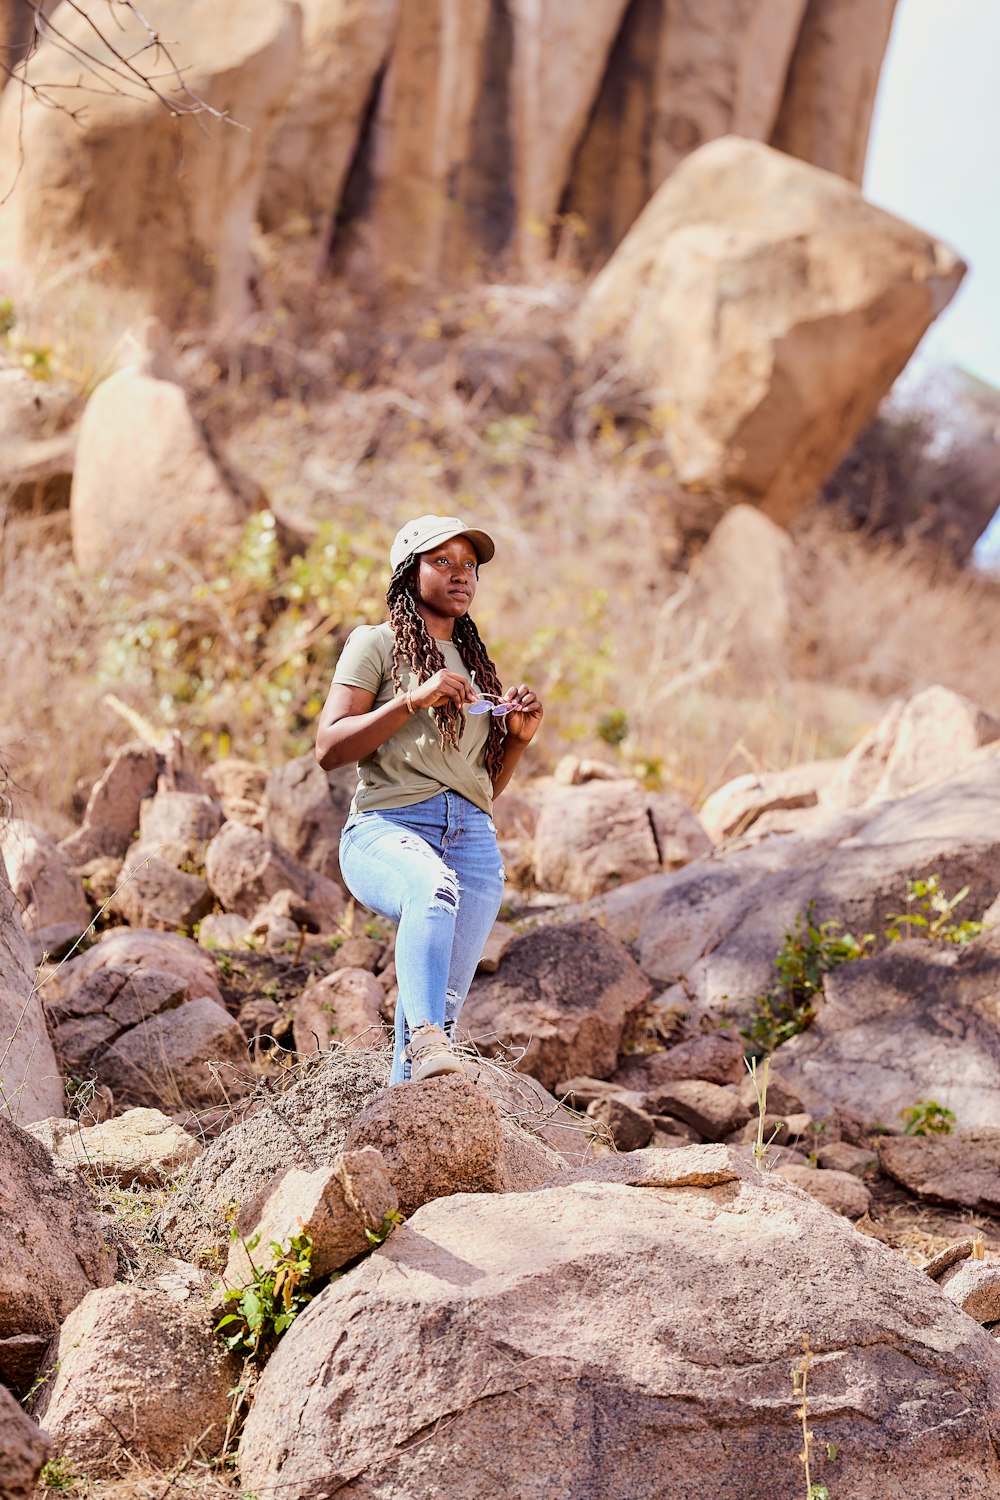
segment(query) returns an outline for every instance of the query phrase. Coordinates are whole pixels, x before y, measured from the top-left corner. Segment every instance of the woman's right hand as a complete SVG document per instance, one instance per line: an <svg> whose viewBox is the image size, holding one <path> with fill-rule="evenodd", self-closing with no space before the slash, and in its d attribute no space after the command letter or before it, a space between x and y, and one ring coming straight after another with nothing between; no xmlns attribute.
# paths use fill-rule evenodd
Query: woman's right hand
<svg viewBox="0 0 1000 1500"><path fill-rule="evenodd" d="M422 710L441 706L449 702L460 704L476 702L476 695L467 678L443 667L424 682L411 689L409 696L414 709Z"/></svg>

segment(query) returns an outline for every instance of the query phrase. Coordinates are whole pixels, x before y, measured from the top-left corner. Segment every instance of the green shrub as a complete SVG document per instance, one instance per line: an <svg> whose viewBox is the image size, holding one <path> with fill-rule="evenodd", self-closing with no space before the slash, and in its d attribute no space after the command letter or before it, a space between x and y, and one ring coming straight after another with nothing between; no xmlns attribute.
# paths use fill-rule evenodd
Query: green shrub
<svg viewBox="0 0 1000 1500"><path fill-rule="evenodd" d="M903 1109L899 1114L905 1123L903 1134L913 1136L923 1136L935 1134L950 1134L956 1122L956 1116L952 1111L932 1100L925 1100Z"/></svg>
<svg viewBox="0 0 1000 1500"><path fill-rule="evenodd" d="M844 930L841 922L833 920L816 923L813 917L815 902L809 901L805 913L797 915L793 928L786 933L774 962L781 986L753 998L754 1013L750 1024L740 1032L749 1042L748 1055L761 1056L771 1052L809 1025L815 1017L814 999L821 989L823 975L839 965L866 956L874 942L874 934L865 934L859 939Z"/></svg>

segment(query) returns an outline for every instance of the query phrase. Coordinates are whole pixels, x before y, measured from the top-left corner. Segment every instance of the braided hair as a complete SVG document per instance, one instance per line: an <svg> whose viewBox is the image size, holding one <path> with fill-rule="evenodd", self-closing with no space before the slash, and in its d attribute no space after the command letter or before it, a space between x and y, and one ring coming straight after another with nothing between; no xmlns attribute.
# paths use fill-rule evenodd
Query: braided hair
<svg viewBox="0 0 1000 1500"><path fill-rule="evenodd" d="M390 581L386 596L394 639L392 679L396 691L401 691L400 667L409 666L420 684L447 665L418 610L416 600L417 556L411 555L396 568ZM455 619L453 641L467 669L474 674L477 687L483 692L500 697L502 693L500 679L473 620L467 615ZM464 715L458 703L450 701L431 710L437 724L442 751L447 747L458 749L464 726ZM506 730L503 718L491 716L485 750L485 767L492 781L501 771Z"/></svg>

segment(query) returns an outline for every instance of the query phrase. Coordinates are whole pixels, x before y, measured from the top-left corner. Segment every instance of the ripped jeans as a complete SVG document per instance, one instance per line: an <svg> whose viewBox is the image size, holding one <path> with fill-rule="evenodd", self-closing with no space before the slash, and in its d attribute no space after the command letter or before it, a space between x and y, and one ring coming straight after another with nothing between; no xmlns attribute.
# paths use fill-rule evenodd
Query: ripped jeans
<svg viewBox="0 0 1000 1500"><path fill-rule="evenodd" d="M357 812L346 822L339 847L342 877L356 899L371 910L398 923L395 957L399 994L396 1009L394 1055L390 1083L408 1078L409 1064L403 1060L411 1029L428 1022L444 1027L451 1035L503 897L504 873L494 825L490 816L456 792L446 791L404 808Z"/></svg>

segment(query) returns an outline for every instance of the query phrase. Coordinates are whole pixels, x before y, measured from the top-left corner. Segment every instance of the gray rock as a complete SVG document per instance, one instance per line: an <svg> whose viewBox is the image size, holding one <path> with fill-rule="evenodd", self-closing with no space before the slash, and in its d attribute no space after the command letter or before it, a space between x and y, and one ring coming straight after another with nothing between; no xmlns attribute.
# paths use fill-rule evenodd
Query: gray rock
<svg viewBox="0 0 1000 1500"><path fill-rule="evenodd" d="M32 1500L37 1493L35 1486L42 1467L51 1455L52 1439L24 1411L7 1389L0 1385L0 1500Z"/></svg>
<svg viewBox="0 0 1000 1500"><path fill-rule="evenodd" d="M947 1297L958 1305L971 1317L983 1324L997 1322L1000 1318L1000 1264L983 1260L970 1259L944 1273L939 1282Z"/></svg>
<svg viewBox="0 0 1000 1500"><path fill-rule="evenodd" d="M648 1146L653 1136L655 1128L654 1120L643 1110L631 1104L620 1096L608 1096L594 1100L587 1108L587 1115L608 1130L616 1149L621 1152L630 1152Z"/></svg>
<svg viewBox="0 0 1000 1500"><path fill-rule="evenodd" d="M720 1141L745 1125L749 1118L749 1111L736 1093L722 1086L702 1080L683 1080L663 1085L645 1096L646 1108L654 1113L672 1115L687 1123L708 1141Z"/></svg>
<svg viewBox="0 0 1000 1500"><path fill-rule="evenodd" d="M809 1166L779 1165L775 1170L780 1177L802 1189L832 1211L851 1219L858 1219L870 1209L872 1200L868 1189L857 1177L847 1172L817 1169Z"/></svg>
<svg viewBox="0 0 1000 1500"><path fill-rule="evenodd" d="M878 1140L878 1146L881 1169L918 1197L937 1203L951 1204L993 1214L1000 1214L1000 1126L987 1126L953 1135L885 1137Z"/></svg>

